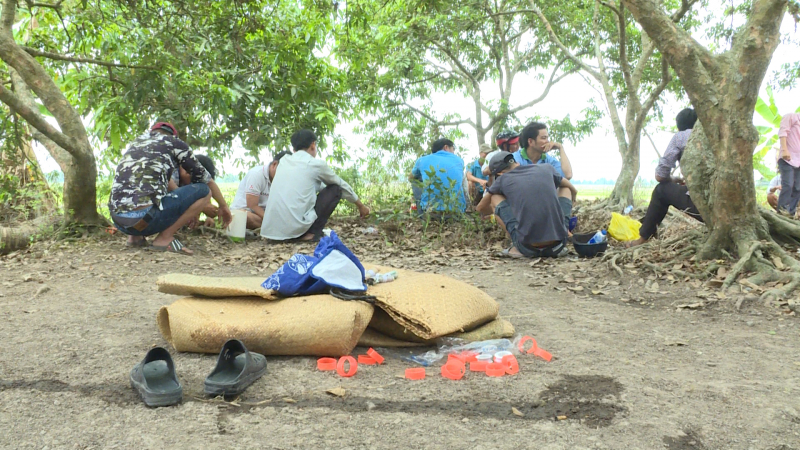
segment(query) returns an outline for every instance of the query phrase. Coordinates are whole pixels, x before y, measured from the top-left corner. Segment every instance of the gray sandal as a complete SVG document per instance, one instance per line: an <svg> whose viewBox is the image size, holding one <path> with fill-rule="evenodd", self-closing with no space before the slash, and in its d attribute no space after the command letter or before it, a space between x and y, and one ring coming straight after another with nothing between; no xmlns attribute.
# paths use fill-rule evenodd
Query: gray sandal
<svg viewBox="0 0 800 450"><path fill-rule="evenodd" d="M168 406L179 403L182 399L182 387L176 376L173 361L168 351L160 346L150 350L142 361L133 368L130 373L130 384L139 394L146 405L151 407Z"/></svg>
<svg viewBox="0 0 800 450"><path fill-rule="evenodd" d="M240 340L233 339L226 342L222 348L215 367L205 380L204 385L204 390L207 395L218 396L234 396L240 394L250 385L265 374L267 366L266 359L263 355L249 352L245 346Z"/></svg>

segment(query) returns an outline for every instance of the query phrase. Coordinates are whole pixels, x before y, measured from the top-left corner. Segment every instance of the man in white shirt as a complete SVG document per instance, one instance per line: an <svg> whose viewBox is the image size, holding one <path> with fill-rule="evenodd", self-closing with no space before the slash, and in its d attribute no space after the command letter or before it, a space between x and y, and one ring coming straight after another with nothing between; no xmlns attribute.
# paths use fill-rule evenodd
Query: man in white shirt
<svg viewBox="0 0 800 450"><path fill-rule="evenodd" d="M366 217L370 211L360 200L349 184L334 173L323 160L317 158L317 138L311 130L300 130L292 135L291 140L295 153L284 157L277 169L266 205L261 230L261 236L273 240L290 240L294 239L306 241L319 240L323 234L323 229L329 218L342 198L356 204L362 218Z"/></svg>
<svg viewBox="0 0 800 450"><path fill-rule="evenodd" d="M247 216L246 227L251 230L261 228L264 215L264 208L266 207L271 185L276 173L279 162L282 158L290 153L286 150L278 153L270 164L256 166L247 172L247 173L241 181L231 206L231 210L242 210L247 211Z"/></svg>

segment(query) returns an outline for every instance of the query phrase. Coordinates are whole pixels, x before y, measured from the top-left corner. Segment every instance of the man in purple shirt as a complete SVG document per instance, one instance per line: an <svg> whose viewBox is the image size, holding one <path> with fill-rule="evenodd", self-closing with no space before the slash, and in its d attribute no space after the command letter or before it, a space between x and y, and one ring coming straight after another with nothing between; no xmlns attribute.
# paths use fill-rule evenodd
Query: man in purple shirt
<svg viewBox="0 0 800 450"><path fill-rule="evenodd" d="M672 206L688 214L692 217L702 222L702 217L690 198L685 182L682 177L674 177L670 174L681 158L688 141L697 118L696 112L689 107L679 112L676 118L678 132L674 135L659 162L655 172L655 178L659 183L652 192L651 200L641 226L639 239L629 242L627 246L636 246L644 243L655 234L658 226L664 219L671 205Z"/></svg>
<svg viewBox="0 0 800 450"><path fill-rule="evenodd" d="M778 198L778 211L791 216L795 215L800 197L800 113L790 113L783 116L778 133L780 144L778 167L781 178L780 194Z"/></svg>

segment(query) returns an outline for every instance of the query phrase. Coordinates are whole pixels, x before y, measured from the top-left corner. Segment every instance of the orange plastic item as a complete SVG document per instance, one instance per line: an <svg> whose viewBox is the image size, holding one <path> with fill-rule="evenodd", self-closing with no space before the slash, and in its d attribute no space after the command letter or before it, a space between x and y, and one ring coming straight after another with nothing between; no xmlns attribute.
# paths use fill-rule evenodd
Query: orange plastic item
<svg viewBox="0 0 800 450"><path fill-rule="evenodd" d="M528 335L522 337L518 344L518 348L521 353L526 354L530 354L534 352L538 348L535 339ZM524 349L526 341L531 341L532 343L531 347L527 350Z"/></svg>
<svg viewBox="0 0 800 450"><path fill-rule="evenodd" d="M441 372L442 376L449 379L456 380L460 380L465 374L466 370L466 366L462 363L457 362L449 362L441 367Z"/></svg>
<svg viewBox="0 0 800 450"><path fill-rule="evenodd" d="M515 356L511 355L503 356L501 363L506 366L505 367L506 374L511 375L517 374L519 371L519 365L517 360Z"/></svg>
<svg viewBox="0 0 800 450"><path fill-rule="evenodd" d="M424 379L426 375L425 368L409 368L405 370L405 378L411 380L420 380Z"/></svg>
<svg viewBox="0 0 800 450"><path fill-rule="evenodd" d="M449 354L447 363L448 363L454 362L463 364L466 362L465 361L462 355L458 354Z"/></svg>
<svg viewBox="0 0 800 450"><path fill-rule="evenodd" d="M381 364L384 362L385 358L372 348L370 347L367 351L367 355L374 359L377 364Z"/></svg>
<svg viewBox="0 0 800 450"><path fill-rule="evenodd" d="M365 355L358 355L358 362L359 364L370 365L376 365L377 361L373 358L371 356Z"/></svg>
<svg viewBox="0 0 800 450"><path fill-rule="evenodd" d="M532 354L541 358L549 362L552 358L552 354L544 349L539 348L536 342L532 337L528 336L524 336L518 343L518 347L521 353L528 354ZM527 350L524 349L525 343L530 340L532 343L531 347Z"/></svg>
<svg viewBox="0 0 800 450"><path fill-rule="evenodd" d="M475 360L477 361L470 362L469 369L470 367L470 371L475 372L485 372L487 364L488 364L487 361L479 361Z"/></svg>
<svg viewBox="0 0 800 450"><path fill-rule="evenodd" d="M488 363L486 367L486 372L487 376L494 377L500 377L506 374L506 365L502 363Z"/></svg>
<svg viewBox="0 0 800 450"><path fill-rule="evenodd" d="M337 359L328 357L322 357L324 358L319 358L317 362L317 366L318 370L323 371L331 371L336 370L337 366Z"/></svg>
<svg viewBox="0 0 800 450"><path fill-rule="evenodd" d="M356 374L358 368L358 364L356 361L356 359L351 356L345 356L340 358L337 364L336 369L338 374L343 377L351 377ZM347 371L344 370L345 364L347 362L349 366Z"/></svg>
<svg viewBox="0 0 800 450"><path fill-rule="evenodd" d="M477 359L478 353L474 352L466 352L462 353L463 358L464 356L464 361L470 363L477 361Z"/></svg>
<svg viewBox="0 0 800 450"><path fill-rule="evenodd" d="M552 354L544 349L538 348L537 349L533 354L543 359L548 362L550 362L552 358Z"/></svg>

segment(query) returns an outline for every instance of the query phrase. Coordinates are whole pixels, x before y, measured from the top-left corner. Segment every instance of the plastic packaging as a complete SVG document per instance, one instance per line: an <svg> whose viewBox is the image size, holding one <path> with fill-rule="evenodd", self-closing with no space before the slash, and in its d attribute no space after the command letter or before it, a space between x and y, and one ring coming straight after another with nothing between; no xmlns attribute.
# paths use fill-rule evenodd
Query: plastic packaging
<svg viewBox="0 0 800 450"><path fill-rule="evenodd" d="M624 208L623 213L624 215L628 215L632 212L633 208L633 205L628 205L628 206Z"/></svg>
<svg viewBox="0 0 800 450"><path fill-rule="evenodd" d="M608 234L615 239L622 242L635 240L640 238L639 230L641 226L641 223L633 218L616 213L612 213L612 218L608 228Z"/></svg>
<svg viewBox="0 0 800 450"><path fill-rule="evenodd" d="M232 220L226 229L226 233L230 240L234 242L241 242L245 240L247 216L247 212L243 210L232 210Z"/></svg>
<svg viewBox="0 0 800 450"><path fill-rule="evenodd" d="M502 362L504 357L507 356L513 356L513 354L509 351L499 351L501 352L496 352L493 357L493 361L496 362Z"/></svg>
<svg viewBox="0 0 800 450"><path fill-rule="evenodd" d="M599 230L588 242L588 244L597 244L602 243L607 241L606 230Z"/></svg>
<svg viewBox="0 0 800 450"><path fill-rule="evenodd" d="M398 278L398 273L395 271L391 271L383 274L379 273L375 273L372 277L366 277L368 278L372 278L375 284L384 283L393 281Z"/></svg>
<svg viewBox="0 0 800 450"><path fill-rule="evenodd" d="M441 367L441 375L446 378L453 380L459 380L463 378L466 372L466 367L464 364L457 361L452 361L454 362L449 362Z"/></svg>
<svg viewBox="0 0 800 450"><path fill-rule="evenodd" d="M378 230L376 228L372 227L366 227L361 230L363 234L377 234L378 232Z"/></svg>
<svg viewBox="0 0 800 450"><path fill-rule="evenodd" d="M517 360L515 356L510 354L503 357L501 363L505 366L506 374L511 375L517 374L519 371L519 365Z"/></svg>

